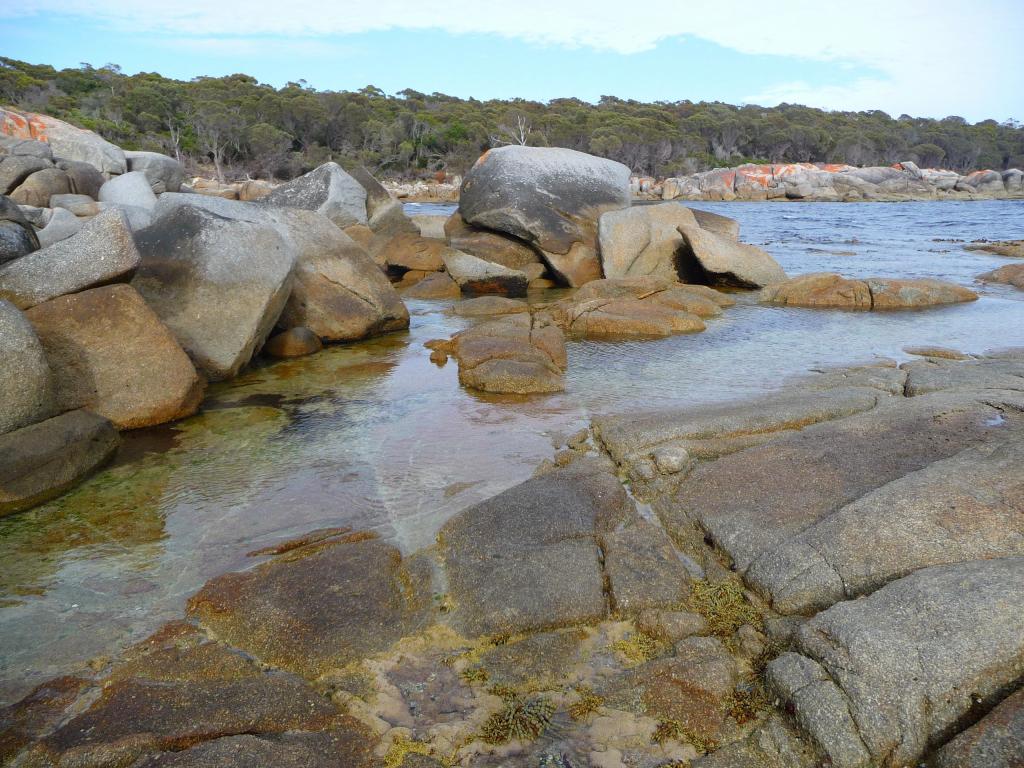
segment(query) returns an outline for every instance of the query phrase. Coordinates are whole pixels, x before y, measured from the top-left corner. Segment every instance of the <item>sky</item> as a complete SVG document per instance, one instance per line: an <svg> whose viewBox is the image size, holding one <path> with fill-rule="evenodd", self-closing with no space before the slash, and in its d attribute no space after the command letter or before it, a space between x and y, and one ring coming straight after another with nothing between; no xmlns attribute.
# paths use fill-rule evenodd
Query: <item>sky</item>
<svg viewBox="0 0 1024 768"><path fill-rule="evenodd" d="M301 79L317 89L354 90L371 84L393 94L406 88L481 99L518 97L533 100L573 97L596 102L603 94L643 101L713 101L770 106L786 102L837 110L881 109L891 114L930 117L961 116L969 120L1024 118L1024 0L644 0L457 0L426 2L403 0L172 0L0 0L0 55L60 67L117 63L126 72L153 71L178 79L243 72L276 86Z"/></svg>

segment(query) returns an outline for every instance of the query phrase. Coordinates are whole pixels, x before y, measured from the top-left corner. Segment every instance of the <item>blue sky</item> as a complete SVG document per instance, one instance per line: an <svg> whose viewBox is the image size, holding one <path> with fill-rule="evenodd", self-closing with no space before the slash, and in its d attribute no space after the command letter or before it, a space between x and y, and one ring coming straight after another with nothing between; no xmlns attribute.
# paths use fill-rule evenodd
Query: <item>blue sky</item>
<svg viewBox="0 0 1024 768"><path fill-rule="evenodd" d="M1024 0L929 0L867 0L827 3L822 0L717 0L650 0L635 4L597 0L521 0L517 2L454 0L427 4L398 0L325 4L307 0L177 0L173 3L118 0L3 0L0 4L0 51L7 56L60 67L117 62L126 72L153 71L177 78L245 72L275 85L302 78L316 88L355 89L371 83L392 94L406 87L467 97L549 99L566 95L593 101L605 94L640 100L710 100L771 105L786 101L833 109L873 109L935 117L958 114L971 120L1024 118Z"/></svg>

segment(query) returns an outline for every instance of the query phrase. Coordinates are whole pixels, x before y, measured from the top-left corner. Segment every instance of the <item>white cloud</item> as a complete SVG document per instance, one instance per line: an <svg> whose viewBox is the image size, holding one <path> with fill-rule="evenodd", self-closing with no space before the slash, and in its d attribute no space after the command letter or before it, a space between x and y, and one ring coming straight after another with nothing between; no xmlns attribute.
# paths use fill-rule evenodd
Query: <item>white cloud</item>
<svg viewBox="0 0 1024 768"><path fill-rule="evenodd" d="M399 28L413 30L441 29L456 34L494 34L544 45L593 48L626 55L648 50L667 38L690 35L742 53L777 55L874 69L879 77L819 90L796 84L783 84L752 96L751 101L798 100L824 106L914 111L915 104L928 105L929 115L943 100L966 115L976 106L984 112L985 95L1000 90L999 104L1017 98L1017 113L1024 113L1024 46L1024 4L1019 0L865 0L846 2L814 0L649 0L634 6L611 0L523 0L483 3L479 0L450 0L440 3L406 0L345 1L295 0L283 5L277 0L181 0L141 3L136 0L23 0L0 7L0 16L71 15L102 21L120 31L230 40L263 35L316 38ZM859 100L856 107L843 101L847 98Z"/></svg>

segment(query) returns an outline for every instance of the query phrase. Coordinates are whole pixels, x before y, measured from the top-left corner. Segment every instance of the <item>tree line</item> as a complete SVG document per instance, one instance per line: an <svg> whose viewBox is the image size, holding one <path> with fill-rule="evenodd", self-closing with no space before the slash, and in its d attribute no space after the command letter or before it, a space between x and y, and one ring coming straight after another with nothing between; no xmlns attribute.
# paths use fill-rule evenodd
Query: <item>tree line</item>
<svg viewBox="0 0 1024 768"><path fill-rule="evenodd" d="M646 103L604 95L596 105L570 97L541 102L518 99L480 101L407 89L391 95L371 85L356 91L317 91L302 81L275 88L243 74L178 81L154 73L124 74L116 64L61 69L0 57L0 98L4 104L57 117L95 131L124 148L160 151L176 157L194 169L212 170L221 180L242 177L291 178L331 159L345 166L361 164L383 176L404 177L463 173L487 148L508 143L572 148L620 161L639 174L664 177L742 163L827 162L882 166L904 160L963 173L980 168L1024 167L1024 125L1014 120L986 120L972 124L957 115L939 119L890 116L883 111L833 112L788 103L775 107L687 101Z"/></svg>

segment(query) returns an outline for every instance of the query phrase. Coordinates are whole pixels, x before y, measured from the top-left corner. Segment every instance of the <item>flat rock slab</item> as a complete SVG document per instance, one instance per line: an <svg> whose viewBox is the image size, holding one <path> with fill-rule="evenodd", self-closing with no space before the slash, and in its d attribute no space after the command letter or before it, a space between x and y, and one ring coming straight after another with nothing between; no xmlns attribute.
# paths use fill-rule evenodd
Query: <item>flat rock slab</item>
<svg viewBox="0 0 1024 768"><path fill-rule="evenodd" d="M214 381L233 377L249 361L271 332L290 294L296 252L272 224L228 219L190 205L179 205L137 235L137 242L142 258L133 285L173 333L201 371Z"/></svg>
<svg viewBox="0 0 1024 768"><path fill-rule="evenodd" d="M740 232L740 225L737 220L697 208L689 208L700 227L713 233L734 240L739 240Z"/></svg>
<svg viewBox="0 0 1024 768"><path fill-rule="evenodd" d="M1024 675L1024 558L1012 557L927 568L885 586L866 598L837 604L802 625L795 636L796 653L784 654L769 664L768 675L776 691L793 710L802 727L839 768L872 765L892 767L914 764L931 748L947 740L978 706L994 706Z"/></svg>
<svg viewBox="0 0 1024 768"><path fill-rule="evenodd" d="M647 609L664 608L679 608L684 604L690 593L690 576L664 530L651 522L639 521L633 525L605 534L601 538L605 572L608 580L612 611L621 616L634 616Z"/></svg>
<svg viewBox="0 0 1024 768"><path fill-rule="evenodd" d="M481 296L456 303L452 308L452 313L463 317L490 317L504 315L529 313L530 309L526 301L498 296Z"/></svg>
<svg viewBox="0 0 1024 768"><path fill-rule="evenodd" d="M366 728L352 720L347 727L335 727L321 732L255 736L247 734L216 739L179 752L168 752L146 758L135 764L134 768L250 768L257 766L272 766L276 768L368 768L377 764L373 754L375 740Z"/></svg>
<svg viewBox="0 0 1024 768"><path fill-rule="evenodd" d="M961 361L937 359L917 360L902 364L901 368L906 374L905 394L911 397L944 390L982 390L987 389L1010 390L1024 390L1024 360L997 360Z"/></svg>
<svg viewBox="0 0 1024 768"><path fill-rule="evenodd" d="M154 425L189 416L198 409L206 385L175 338L134 288L128 285L111 285L56 298L29 309L26 314L39 337L54 375L56 401L61 410L85 408L110 420L121 430Z"/></svg>
<svg viewBox="0 0 1024 768"><path fill-rule="evenodd" d="M688 528L694 520L730 558L738 570L745 571L753 561L854 500L883 485L974 445L1001 437L1003 418L1020 422L1021 414L1005 405L1021 399L1007 393L1000 398L973 396L969 393L937 393L916 398L884 398L876 409L843 419L824 422L697 467L668 504L659 505L658 513L670 533Z"/></svg>
<svg viewBox="0 0 1024 768"><path fill-rule="evenodd" d="M420 562L407 563L396 548L374 539L355 535L317 542L290 551L248 572L226 574L209 582L189 601L189 612L219 637L265 662L313 678L390 647L398 639L423 627L429 606L429 579L419 570Z"/></svg>
<svg viewBox="0 0 1024 768"><path fill-rule="evenodd" d="M761 303L788 306L822 308L840 308L858 310L877 310L910 309L972 301L977 299L977 294L969 289L955 284L933 279L904 280L887 278L850 279L835 273L812 273L767 286L761 293Z"/></svg>
<svg viewBox="0 0 1024 768"><path fill-rule="evenodd" d="M514 394L531 394L557 392L564 390L564 374L567 364L564 336L558 328L525 313L504 316L472 327L455 335L450 341L427 342L432 348L454 356L459 363L459 381L463 386L487 392Z"/></svg>
<svg viewBox="0 0 1024 768"><path fill-rule="evenodd" d="M514 634L598 621L609 612L597 537L613 531L621 522L637 518L635 509L618 480L595 460L580 459L569 467L534 478L456 515L441 529L438 537L448 574L450 595L455 605L452 618L456 626L469 636Z"/></svg>
<svg viewBox="0 0 1024 768"><path fill-rule="evenodd" d="M931 764L936 768L1014 768L1024 764L1024 688L1009 696L980 721L959 735L936 752Z"/></svg>
<svg viewBox="0 0 1024 768"><path fill-rule="evenodd" d="M747 581L770 599L775 610L784 613L807 613L824 608L842 600L861 596L913 571L929 566L1024 554L1024 450L1024 428L1003 439L976 446L893 481L847 505L753 562L746 575Z"/></svg>
<svg viewBox="0 0 1024 768"><path fill-rule="evenodd" d="M32 325L22 312L5 300L0 299L0 435L42 420L56 412L53 390L52 374L42 345Z"/></svg>
<svg viewBox="0 0 1024 768"><path fill-rule="evenodd" d="M111 283L130 280L140 261L140 256L124 213L117 209L104 211L92 219L76 233L49 246L16 260L0 269L0 298L6 298L23 310L59 296Z"/></svg>
<svg viewBox="0 0 1024 768"><path fill-rule="evenodd" d="M428 275L403 291L403 297L411 299L425 299L429 300L456 299L461 298L461 291L458 285L447 273L435 272Z"/></svg>
<svg viewBox="0 0 1024 768"><path fill-rule="evenodd" d="M108 420L83 410L73 411L0 435L0 516L27 509L59 495L87 477L111 458L120 444L118 433Z"/></svg>

